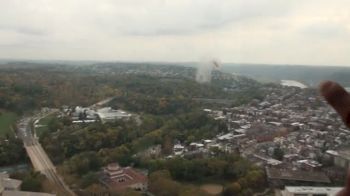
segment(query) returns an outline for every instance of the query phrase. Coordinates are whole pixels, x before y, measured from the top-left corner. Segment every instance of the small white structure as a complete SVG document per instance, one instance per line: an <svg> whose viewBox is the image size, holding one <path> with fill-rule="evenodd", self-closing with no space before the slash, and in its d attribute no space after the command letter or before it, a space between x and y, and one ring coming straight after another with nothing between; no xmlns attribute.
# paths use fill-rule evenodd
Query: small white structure
<svg viewBox="0 0 350 196"><path fill-rule="evenodd" d="M236 129L233 131L239 134L244 134L248 131L245 129Z"/></svg>
<svg viewBox="0 0 350 196"><path fill-rule="evenodd" d="M226 140L230 140L234 138L234 137L233 133L227 133L229 134L222 135L217 137L217 139L221 141Z"/></svg>
<svg viewBox="0 0 350 196"><path fill-rule="evenodd" d="M175 146L174 144L173 150L175 155L182 155L184 152L185 147L180 144L176 144Z"/></svg>
<svg viewBox="0 0 350 196"><path fill-rule="evenodd" d="M200 150L204 148L204 144L200 143L193 142L190 144L190 148L193 150Z"/></svg>
<svg viewBox="0 0 350 196"><path fill-rule="evenodd" d="M205 112L211 113L213 111L210 109L203 109L204 113Z"/></svg>
<svg viewBox="0 0 350 196"><path fill-rule="evenodd" d="M209 145L213 144L213 140L207 139L205 140L203 140L203 142L205 146L206 147L211 146Z"/></svg>
<svg viewBox="0 0 350 196"><path fill-rule="evenodd" d="M300 82L293 80L281 80L281 84L282 86L297 87L303 89L308 87L304 84Z"/></svg>

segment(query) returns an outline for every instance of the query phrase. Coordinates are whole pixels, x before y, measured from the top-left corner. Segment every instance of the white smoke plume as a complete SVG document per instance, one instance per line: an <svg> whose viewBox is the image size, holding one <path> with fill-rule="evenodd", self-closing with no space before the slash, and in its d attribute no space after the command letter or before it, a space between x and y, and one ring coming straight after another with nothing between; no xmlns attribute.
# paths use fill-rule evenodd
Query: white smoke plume
<svg viewBox="0 0 350 196"><path fill-rule="evenodd" d="M216 60L213 60L209 61L204 61L200 63L199 62L197 66L196 81L199 83L210 83L211 81L212 76L212 72L214 68L218 68L219 65L217 61Z"/></svg>

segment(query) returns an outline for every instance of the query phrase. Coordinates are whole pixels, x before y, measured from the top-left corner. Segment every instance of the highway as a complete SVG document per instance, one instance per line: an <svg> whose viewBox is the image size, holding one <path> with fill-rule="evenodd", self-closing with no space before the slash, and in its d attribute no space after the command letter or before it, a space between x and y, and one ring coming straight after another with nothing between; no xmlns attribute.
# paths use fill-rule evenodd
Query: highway
<svg viewBox="0 0 350 196"><path fill-rule="evenodd" d="M27 153L30 159L35 170L40 172L47 177L47 178L51 183L55 189L57 196L75 196L76 194L72 191L70 189L64 182L61 177L57 173L55 167L38 141L33 135L32 131L33 125L34 120L30 117L23 117L17 125L17 134L22 140Z"/></svg>

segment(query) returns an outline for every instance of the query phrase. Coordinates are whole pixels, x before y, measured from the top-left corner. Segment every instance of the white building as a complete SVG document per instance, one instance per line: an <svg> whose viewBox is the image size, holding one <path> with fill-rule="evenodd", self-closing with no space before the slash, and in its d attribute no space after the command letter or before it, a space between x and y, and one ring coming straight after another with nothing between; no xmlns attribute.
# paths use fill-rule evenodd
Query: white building
<svg viewBox="0 0 350 196"><path fill-rule="evenodd" d="M190 148L193 150L200 150L204 148L204 144L200 143L199 143L194 142L190 143Z"/></svg>
<svg viewBox="0 0 350 196"><path fill-rule="evenodd" d="M222 135L217 137L217 139L221 141L226 140L226 141L229 140L233 139L234 135L233 133L228 133L224 135Z"/></svg>
<svg viewBox="0 0 350 196"><path fill-rule="evenodd" d="M118 163L114 163L107 165L107 167L103 168L103 177L99 181L107 187L117 192L125 190L129 188L131 188L135 190L143 191L147 191L148 187L148 179L147 175L139 171L138 171L131 167L120 167Z"/></svg>
<svg viewBox="0 0 350 196"><path fill-rule="evenodd" d="M184 153L184 149L185 147L180 144L175 144L173 148L174 154L177 155L182 155Z"/></svg>
<svg viewBox="0 0 350 196"><path fill-rule="evenodd" d="M339 187L321 187L303 186L287 186L286 185L285 190L282 191L282 196L334 196L343 188Z"/></svg>
<svg viewBox="0 0 350 196"><path fill-rule="evenodd" d="M128 113L124 111L120 110L115 110L110 107L106 107L97 110L97 114L100 118L102 122L111 121L115 120L122 119L126 118L127 119L131 117L131 114Z"/></svg>

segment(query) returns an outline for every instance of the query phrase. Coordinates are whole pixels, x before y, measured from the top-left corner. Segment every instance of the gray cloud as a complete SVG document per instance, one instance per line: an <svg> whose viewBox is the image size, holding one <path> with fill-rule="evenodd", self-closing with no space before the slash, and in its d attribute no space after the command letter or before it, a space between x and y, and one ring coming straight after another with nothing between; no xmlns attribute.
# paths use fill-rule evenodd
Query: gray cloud
<svg viewBox="0 0 350 196"><path fill-rule="evenodd" d="M48 33L42 30L23 26L21 27L22 26L15 27L17 26L10 26L0 25L0 31L8 31L17 33L21 34L37 36L43 36L48 34Z"/></svg>
<svg viewBox="0 0 350 196"><path fill-rule="evenodd" d="M350 65L350 58L349 53L350 3L346 0L295 0L291 1L271 0L132 0L35 0L28 1L17 0L0 0L0 58L33 58L62 59L128 60L141 61L195 61L208 56L216 57L222 61L266 63L301 64L335 64Z"/></svg>
<svg viewBox="0 0 350 196"><path fill-rule="evenodd" d="M321 23L317 23L309 25L302 29L302 33L304 33L310 36L315 36L323 38L336 38L340 36L345 36L349 33L347 28L344 26L343 25L329 22L327 23L323 22Z"/></svg>
<svg viewBox="0 0 350 196"><path fill-rule="evenodd" d="M134 10L128 12L115 10L103 15L98 18L101 28L113 28L113 32L129 35L145 35L149 36L154 35L182 35L199 33L217 28L221 28L232 23L236 23L257 18L260 20L270 17L279 17L287 14L292 7L294 6L295 2L285 2L281 3L277 0L236 1L223 1L219 2L214 0L207 0L181 1L178 3L164 3L164 1L158 1L163 3L154 4L152 5L144 4L140 7L136 6Z"/></svg>

